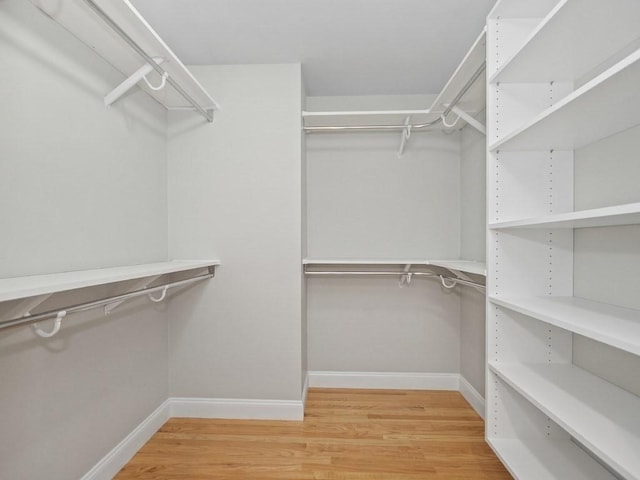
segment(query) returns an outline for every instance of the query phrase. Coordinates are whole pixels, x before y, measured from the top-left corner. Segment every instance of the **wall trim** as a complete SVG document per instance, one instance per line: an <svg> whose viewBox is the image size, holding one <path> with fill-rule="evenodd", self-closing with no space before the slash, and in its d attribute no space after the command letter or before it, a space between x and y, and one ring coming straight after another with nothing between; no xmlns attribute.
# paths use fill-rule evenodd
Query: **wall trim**
<svg viewBox="0 0 640 480"><path fill-rule="evenodd" d="M242 399L198 398L170 398L170 417L203 418L239 419L268 420L286 420L301 421L304 416L304 404L302 400L276 400Z"/></svg>
<svg viewBox="0 0 640 480"><path fill-rule="evenodd" d="M478 414L484 421L485 415L485 400L475 388L462 376L460 376L460 386L459 391L471 406Z"/></svg>
<svg viewBox="0 0 640 480"><path fill-rule="evenodd" d="M170 401L166 400L144 420L115 447L81 478L81 480L108 480L113 478L160 428L165 423L170 419Z"/></svg>
<svg viewBox="0 0 640 480"><path fill-rule="evenodd" d="M447 373L379 372L344 372L322 371L309 371L309 387L332 388L391 389L441 390L459 390L459 375Z"/></svg>
<svg viewBox="0 0 640 480"><path fill-rule="evenodd" d="M302 396L303 410L306 403L308 394L309 384L309 373L308 371L305 375L305 379L302 392Z"/></svg>

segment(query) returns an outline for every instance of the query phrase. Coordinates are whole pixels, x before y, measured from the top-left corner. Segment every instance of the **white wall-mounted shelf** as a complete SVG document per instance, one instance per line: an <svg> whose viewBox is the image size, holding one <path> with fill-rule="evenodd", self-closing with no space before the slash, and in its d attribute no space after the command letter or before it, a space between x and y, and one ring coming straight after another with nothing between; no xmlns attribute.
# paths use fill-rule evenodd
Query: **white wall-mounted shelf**
<svg viewBox="0 0 640 480"><path fill-rule="evenodd" d="M505 229L525 228L532 229L547 229L562 228L566 229L629 225L640 224L640 203L631 203L622 205L565 213L550 215L542 217L493 223L489 224L489 228L494 230Z"/></svg>
<svg viewBox="0 0 640 480"><path fill-rule="evenodd" d="M486 276L486 263L467 260L433 260L429 262L432 265L445 268L455 272L468 273L478 275Z"/></svg>
<svg viewBox="0 0 640 480"><path fill-rule="evenodd" d="M640 356L640 311L592 301L575 297L551 297L513 298L505 298L489 297L491 303L526 315L597 341Z"/></svg>
<svg viewBox="0 0 640 480"><path fill-rule="evenodd" d="M526 444L517 439L509 438L494 438L487 441L515 478L522 480L565 480L569 479L592 480L615 480L615 477L575 444L569 440L558 440L552 439L541 441L529 439Z"/></svg>
<svg viewBox="0 0 640 480"><path fill-rule="evenodd" d="M640 25L637 20L640 15L640 4L634 0L615 0L604 2L600 0L563 0L552 10L530 36L523 46L489 78L489 82L545 82L565 80L576 81L633 41L640 37ZM620 15L621 4L626 14Z"/></svg>
<svg viewBox="0 0 640 480"><path fill-rule="evenodd" d="M419 260L415 259L342 259L312 259L306 258L302 260L303 265L351 265L355 266L368 265L426 265L430 265L429 261L422 259Z"/></svg>
<svg viewBox="0 0 640 480"><path fill-rule="evenodd" d="M359 266L396 266L401 267L412 266L432 266L445 268L454 272L467 273L486 276L486 264L479 262L458 259L450 260L402 259L307 259L302 260L303 265L319 267L332 265L361 267Z"/></svg>
<svg viewBox="0 0 640 480"><path fill-rule="evenodd" d="M503 380L569 433L574 438L627 479L637 479L640 475L640 420L640 398L593 375L578 367L568 364L510 364L489 362L490 369Z"/></svg>
<svg viewBox="0 0 640 480"><path fill-rule="evenodd" d="M220 265L220 260L176 260L174 261L99 269L88 270L41 275L0 279L0 302L21 299L38 295L43 295L106 284L197 269L213 267Z"/></svg>
<svg viewBox="0 0 640 480"><path fill-rule="evenodd" d="M168 109L197 109L194 105L186 99L186 95L206 113L212 120L212 112L220 107L132 5L128 0L79 0L69 1L49 0L31 0L34 4L98 54L127 78L148 62L122 37L127 37L151 58L159 57L165 60L160 67L169 74L167 87L155 92L142 81L137 83L139 87ZM107 21L96 13L96 9L100 10L114 22L119 33L111 27ZM155 72L149 80L157 84L160 78Z"/></svg>
<svg viewBox="0 0 640 480"><path fill-rule="evenodd" d="M463 110L469 112L479 112L483 110L486 104L485 85L486 80L485 71L486 43L486 29L483 30L474 43L442 90L438 95L431 106L429 111L443 113L448 105L452 103L456 97L465 87L469 81L473 81L473 85L469 89L460 99L458 106ZM474 80L474 75L478 76Z"/></svg>
<svg viewBox="0 0 640 480"><path fill-rule="evenodd" d="M640 98L637 94L637 87L640 83L640 49L636 51L549 108L524 125L491 145L488 149L492 152L503 150L513 151L532 150L573 150L589 144L640 123Z"/></svg>

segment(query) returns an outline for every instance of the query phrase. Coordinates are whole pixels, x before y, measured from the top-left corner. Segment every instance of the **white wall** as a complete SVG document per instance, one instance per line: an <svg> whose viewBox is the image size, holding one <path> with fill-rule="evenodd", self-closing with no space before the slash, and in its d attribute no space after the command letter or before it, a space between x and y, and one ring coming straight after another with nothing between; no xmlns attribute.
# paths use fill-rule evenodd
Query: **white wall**
<svg viewBox="0 0 640 480"><path fill-rule="evenodd" d="M400 133L369 133L314 134L307 136L308 256L312 258L417 258L455 258L459 255L460 221L459 196L460 174L460 134L414 133L402 158L397 157ZM397 279L339 278L308 278L309 371L355 371L457 373L459 369L460 304L457 294L446 294L437 282L430 280L416 280L410 287L399 289ZM430 105L432 98L426 97L309 97L307 109L315 111L330 110L409 108Z"/></svg>
<svg viewBox="0 0 640 480"><path fill-rule="evenodd" d="M461 131L461 162L460 175L461 213L460 217L461 227L461 258L482 262L486 260L486 137L471 127L467 126ZM484 396L485 388L485 321L486 317L485 306L485 295L473 288L460 287L460 320L461 324L460 349L460 373L474 388L480 395ZM481 113L482 119L483 124L485 115Z"/></svg>
<svg viewBox="0 0 640 480"><path fill-rule="evenodd" d="M124 78L83 45L36 10L31 3L18 0L0 1L0 214L0 278L162 260L167 256L166 189L166 115L161 107L141 93L131 95L109 111L102 106L102 95ZM106 319L99 310L68 316L59 335L49 340L37 338L29 327L0 331L0 409L2 413L0 445L0 478L16 480L45 478L53 480L78 479L167 398L167 314L141 300L126 304ZM0 305L0 315L6 315L6 305ZM76 294L66 297L71 302L79 298Z"/></svg>
<svg viewBox="0 0 640 480"><path fill-rule="evenodd" d="M214 281L203 290L187 292L173 299L170 308L170 394L179 397L232 398L299 400L302 388L302 329L303 281L301 273L302 241L302 168L300 124L302 85L300 65L256 65L252 66L192 66L193 73L222 106L213 124L204 125L187 112L170 113L169 164L169 246L171 256L219 257L223 262Z"/></svg>
<svg viewBox="0 0 640 480"><path fill-rule="evenodd" d="M574 232L574 295L598 301L640 310L637 274L640 268L640 225L618 227L579 229ZM575 151L575 210L609 206L640 201L640 190L637 185L640 172L640 164L637 153L640 148L640 125ZM573 358L575 363L640 396L640 358L574 334L574 344Z"/></svg>

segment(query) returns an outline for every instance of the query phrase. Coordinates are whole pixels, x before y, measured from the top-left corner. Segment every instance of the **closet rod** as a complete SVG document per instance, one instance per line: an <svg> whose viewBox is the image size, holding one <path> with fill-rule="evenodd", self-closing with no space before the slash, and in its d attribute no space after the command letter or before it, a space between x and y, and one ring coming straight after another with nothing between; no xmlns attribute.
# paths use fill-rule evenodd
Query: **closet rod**
<svg viewBox="0 0 640 480"><path fill-rule="evenodd" d="M398 272L364 271L309 271L305 270L304 274L308 276L390 276L406 276L408 275L420 277L431 277L442 278L464 285L476 288L484 289L487 287L480 283L473 282L458 278L426 272L408 272L404 271Z"/></svg>
<svg viewBox="0 0 640 480"><path fill-rule="evenodd" d="M65 310L67 314L85 311L118 302L164 290L166 288L172 288L189 285L189 284L213 278L215 274L210 268L208 273L191 278L162 285L149 288L145 288L127 293L71 306L66 308L61 308L33 315L22 317L0 322L0 330L18 326L32 324L45 319L56 317L61 310Z"/></svg>
<svg viewBox="0 0 640 480"><path fill-rule="evenodd" d="M91 0L83 0L103 21L131 47L161 76L165 75L165 70L132 39L116 22ZM213 112L205 109L174 80L171 76L167 76L166 81L184 98L191 104L196 111L206 118L207 122L213 122Z"/></svg>
<svg viewBox="0 0 640 480"><path fill-rule="evenodd" d="M459 102L462 98L486 69L486 60L478 68L454 98L446 107L440 117L432 121L420 124L406 125L408 124L394 125L368 125L314 126L303 126L304 131L310 133L329 133L345 131L405 131L409 127L412 131L427 128L436 124L442 122L442 118L447 116Z"/></svg>

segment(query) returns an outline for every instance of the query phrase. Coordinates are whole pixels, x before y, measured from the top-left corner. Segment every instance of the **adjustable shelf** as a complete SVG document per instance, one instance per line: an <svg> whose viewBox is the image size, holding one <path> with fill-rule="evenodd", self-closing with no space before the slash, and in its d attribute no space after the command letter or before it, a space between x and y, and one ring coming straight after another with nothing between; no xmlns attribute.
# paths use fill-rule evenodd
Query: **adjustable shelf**
<svg viewBox="0 0 640 480"><path fill-rule="evenodd" d="M489 299L491 303L528 316L630 353L640 355L640 311L597 302L575 297L542 297L520 298L497 298L490 295Z"/></svg>
<svg viewBox="0 0 640 480"><path fill-rule="evenodd" d="M213 121L213 111L219 108L215 101L137 11L128 0L75 0L71 1L47 0L30 0L39 8L102 57L116 69L128 78L104 99L106 104L110 104L136 84L144 91L169 110L176 109L192 109L200 113L209 121ZM148 80L160 84L161 76L166 71L166 87L156 91L148 86L143 80L143 76L155 70L158 73Z"/></svg>
<svg viewBox="0 0 640 480"><path fill-rule="evenodd" d="M604 2L600 0L563 0L553 9L531 34L522 47L490 77L489 82L547 82L565 80L577 81L597 66L640 37L640 25L637 20L640 16L640 3L633 0L615 0Z"/></svg>
<svg viewBox="0 0 640 480"><path fill-rule="evenodd" d="M640 224L640 203L633 203L608 207L565 213L557 214L534 218L501 222L489 224L489 228L494 230L505 229L525 228L532 229L547 229L562 228L566 229L629 225Z"/></svg>
<svg viewBox="0 0 640 480"><path fill-rule="evenodd" d="M214 268L220 264L220 260L175 260L175 261L109 268L59 273L54 274L19 277L0 279L0 302L22 299L38 295L47 295L82 288L173 273L205 268Z"/></svg>
<svg viewBox="0 0 640 480"><path fill-rule="evenodd" d="M571 435L578 442L593 452L624 478L637 479L640 475L640 425L638 413L640 409L640 398L597 377L576 366L565 364L507 364L490 362L489 366L492 372L513 388ZM532 446L527 441L527 449Z"/></svg>
<svg viewBox="0 0 640 480"><path fill-rule="evenodd" d="M537 116L525 125L489 146L489 151L558 150L574 150L636 125L640 123L640 98L637 94L637 87L640 83L640 49L636 51Z"/></svg>
<svg viewBox="0 0 640 480"><path fill-rule="evenodd" d="M593 480L615 480L615 477L575 444L569 440L561 440L549 439L542 441L529 439L526 444L516 439L510 438L494 438L487 441L514 477L521 480L565 480L570 479Z"/></svg>

